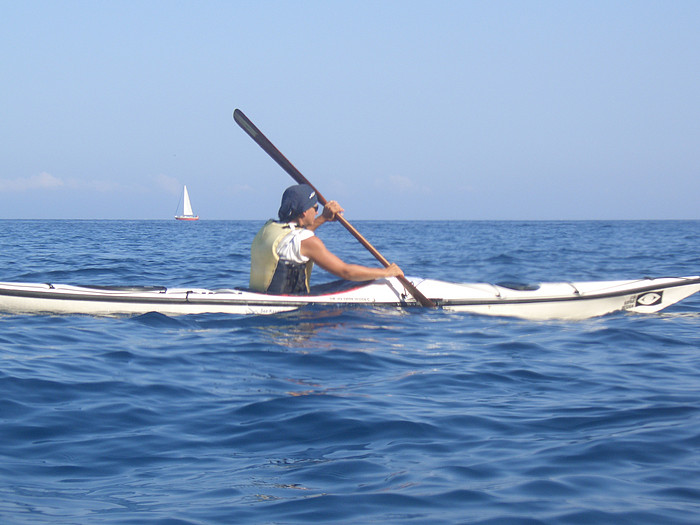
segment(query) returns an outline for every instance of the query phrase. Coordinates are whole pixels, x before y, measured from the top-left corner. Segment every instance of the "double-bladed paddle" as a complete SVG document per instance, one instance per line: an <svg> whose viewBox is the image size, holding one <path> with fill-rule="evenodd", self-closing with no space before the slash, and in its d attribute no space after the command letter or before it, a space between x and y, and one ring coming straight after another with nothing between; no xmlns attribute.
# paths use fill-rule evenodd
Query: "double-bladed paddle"
<svg viewBox="0 0 700 525"><path fill-rule="evenodd" d="M319 202L325 206L327 201L321 194L264 135L239 109L235 109L233 117L238 125L299 184L306 184L312 187L316 193ZM387 267L391 264L341 215L337 215L337 220L372 254L383 266ZM405 277L397 278L406 289L423 307L434 307L435 303L426 297Z"/></svg>

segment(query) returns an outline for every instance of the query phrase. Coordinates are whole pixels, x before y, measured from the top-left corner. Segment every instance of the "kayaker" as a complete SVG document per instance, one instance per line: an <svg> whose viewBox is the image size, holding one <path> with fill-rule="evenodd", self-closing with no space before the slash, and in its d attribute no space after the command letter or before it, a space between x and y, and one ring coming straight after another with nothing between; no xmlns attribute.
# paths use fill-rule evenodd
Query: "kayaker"
<svg viewBox="0 0 700 525"><path fill-rule="evenodd" d="M393 262L389 267L375 268L347 263L328 250L322 241L314 233L317 228L326 222L335 220L345 210L335 201L328 201L321 214L316 216L319 206L315 191L308 184L299 184L287 188L283 194L280 208L278 213L279 221L269 220L261 229L254 238L251 249L251 261L250 288L255 291L277 294L303 294L309 292L310 278L313 263L340 278L353 281L362 281L390 277L403 276L403 271Z"/></svg>

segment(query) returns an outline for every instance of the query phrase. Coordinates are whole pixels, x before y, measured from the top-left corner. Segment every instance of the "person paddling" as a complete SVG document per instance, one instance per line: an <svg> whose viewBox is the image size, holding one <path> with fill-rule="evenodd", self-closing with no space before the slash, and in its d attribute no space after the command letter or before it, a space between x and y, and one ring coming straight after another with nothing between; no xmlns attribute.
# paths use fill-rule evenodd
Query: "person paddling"
<svg viewBox="0 0 700 525"><path fill-rule="evenodd" d="M340 278L353 281L361 281L391 277L403 277L403 271L394 263L385 268L373 268L345 262L327 249L323 242L314 233L317 228L326 222L335 220L345 210L335 201L328 201L321 214L316 216L319 207L316 193L310 185L298 184L285 189L278 213L279 221L270 218L254 238L251 248L250 288L255 291L273 294L300 294L309 293L311 272L314 262L330 273Z"/></svg>

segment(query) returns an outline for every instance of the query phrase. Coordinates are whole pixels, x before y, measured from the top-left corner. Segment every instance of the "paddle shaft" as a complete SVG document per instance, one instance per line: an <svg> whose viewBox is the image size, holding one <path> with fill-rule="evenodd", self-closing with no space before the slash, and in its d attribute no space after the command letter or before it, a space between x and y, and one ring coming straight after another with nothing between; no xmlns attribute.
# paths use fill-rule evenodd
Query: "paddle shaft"
<svg viewBox="0 0 700 525"><path fill-rule="evenodd" d="M313 184L309 182L306 178L267 138L241 111L237 109L234 112L233 117L237 124L274 160L299 184L306 184L312 187L316 193L318 201L325 206L327 201ZM337 220L385 267L391 266L388 260L375 248L341 215L336 215ZM434 307L435 303L426 297L405 277L399 276L398 279L410 294L423 306Z"/></svg>

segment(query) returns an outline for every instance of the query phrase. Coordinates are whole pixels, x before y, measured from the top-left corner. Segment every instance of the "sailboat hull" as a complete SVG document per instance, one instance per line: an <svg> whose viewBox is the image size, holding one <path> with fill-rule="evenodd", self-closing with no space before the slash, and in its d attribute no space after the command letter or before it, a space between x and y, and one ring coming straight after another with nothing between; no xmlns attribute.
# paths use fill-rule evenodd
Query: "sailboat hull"
<svg viewBox="0 0 700 525"><path fill-rule="evenodd" d="M176 221L177 220L184 221L195 221L199 220L199 217L197 216L175 216Z"/></svg>

